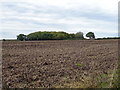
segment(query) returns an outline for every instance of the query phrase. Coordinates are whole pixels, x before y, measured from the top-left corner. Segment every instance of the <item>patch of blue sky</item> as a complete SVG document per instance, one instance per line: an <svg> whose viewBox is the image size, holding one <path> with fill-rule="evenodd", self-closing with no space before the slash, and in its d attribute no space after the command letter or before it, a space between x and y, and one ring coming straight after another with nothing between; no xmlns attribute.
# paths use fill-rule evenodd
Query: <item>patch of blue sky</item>
<svg viewBox="0 0 120 90"><path fill-rule="evenodd" d="M109 31L105 33L100 32L96 33L97 38L110 37L118 37L118 33L109 33Z"/></svg>

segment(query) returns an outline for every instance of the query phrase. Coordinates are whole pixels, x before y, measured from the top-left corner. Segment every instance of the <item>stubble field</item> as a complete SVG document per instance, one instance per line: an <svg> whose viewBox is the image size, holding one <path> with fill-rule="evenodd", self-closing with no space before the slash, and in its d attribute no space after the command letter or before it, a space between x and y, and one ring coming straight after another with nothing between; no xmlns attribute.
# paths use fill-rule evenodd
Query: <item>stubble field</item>
<svg viewBox="0 0 120 90"><path fill-rule="evenodd" d="M104 87L111 87L112 76L115 69L117 65L118 59L118 40L55 40L51 41L4 41L2 45L2 68L3 86L9 87L12 88L42 88L75 88Z"/></svg>

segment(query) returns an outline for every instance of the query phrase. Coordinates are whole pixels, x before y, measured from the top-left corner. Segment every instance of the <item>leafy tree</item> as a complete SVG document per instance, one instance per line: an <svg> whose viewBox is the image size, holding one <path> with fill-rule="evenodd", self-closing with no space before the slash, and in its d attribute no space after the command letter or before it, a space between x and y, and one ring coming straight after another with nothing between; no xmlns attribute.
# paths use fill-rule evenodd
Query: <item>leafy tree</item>
<svg viewBox="0 0 120 90"><path fill-rule="evenodd" d="M78 32L75 34L75 38L80 39L84 39L83 32Z"/></svg>
<svg viewBox="0 0 120 90"><path fill-rule="evenodd" d="M24 41L22 40L27 40L27 36L23 34L19 34L17 37L17 40Z"/></svg>
<svg viewBox="0 0 120 90"><path fill-rule="evenodd" d="M6 41L4 38L3 41Z"/></svg>
<svg viewBox="0 0 120 90"><path fill-rule="evenodd" d="M42 32L39 36L41 38L38 38L44 40L48 40L52 39L52 34L51 34L47 32Z"/></svg>
<svg viewBox="0 0 120 90"><path fill-rule="evenodd" d="M89 39L94 39L95 37L94 33L92 32L88 32L86 35L86 37L89 37Z"/></svg>
<svg viewBox="0 0 120 90"><path fill-rule="evenodd" d="M62 40L67 38L65 34L61 33L58 33L56 37L58 40Z"/></svg>
<svg viewBox="0 0 120 90"><path fill-rule="evenodd" d="M33 32L35 33L31 33L28 35L27 36L29 40L61 40L69 38L69 34L65 32Z"/></svg>
<svg viewBox="0 0 120 90"><path fill-rule="evenodd" d="M72 39L76 38L75 37L75 34L69 34L69 38Z"/></svg>

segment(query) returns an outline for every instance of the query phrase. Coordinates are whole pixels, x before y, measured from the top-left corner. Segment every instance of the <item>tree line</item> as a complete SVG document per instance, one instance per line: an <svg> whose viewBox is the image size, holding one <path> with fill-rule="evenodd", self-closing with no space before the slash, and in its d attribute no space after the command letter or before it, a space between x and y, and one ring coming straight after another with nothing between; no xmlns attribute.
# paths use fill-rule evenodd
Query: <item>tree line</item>
<svg viewBox="0 0 120 90"><path fill-rule="evenodd" d="M74 34L70 34L65 32L48 32L46 31L42 32L41 31L37 32L31 33L27 35L21 34L17 35L17 40L24 41L22 40L27 40L25 41L30 40L60 40L75 39L81 39L81 40L85 39L83 33L84 32L78 32ZM94 39L95 37L94 33L92 32L88 32L86 35L86 37L89 37L90 39Z"/></svg>

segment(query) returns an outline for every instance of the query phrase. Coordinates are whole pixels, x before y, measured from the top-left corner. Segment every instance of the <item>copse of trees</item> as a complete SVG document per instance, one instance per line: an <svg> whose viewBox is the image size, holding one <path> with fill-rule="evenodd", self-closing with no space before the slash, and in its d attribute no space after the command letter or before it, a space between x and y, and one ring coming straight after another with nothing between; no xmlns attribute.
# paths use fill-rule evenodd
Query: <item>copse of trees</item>
<svg viewBox="0 0 120 90"><path fill-rule="evenodd" d="M79 32L75 34L69 34L65 32L51 32L43 31L45 32L38 31L40 32L36 32L28 34L29 35L20 34L17 36L17 40L23 41L24 40L59 40L72 39L84 39L83 33L81 32Z"/></svg>
<svg viewBox="0 0 120 90"><path fill-rule="evenodd" d="M76 34L72 33L74 34L70 34L65 32L48 32L46 31L42 32L41 31L37 32L31 33L27 35L21 34L17 35L17 40L23 41L26 40L24 41L29 40L65 40L65 39L69 40L67 39L72 40L77 40L75 39L80 40L85 40L83 33L84 32L77 32ZM89 39L101 40L110 39L120 39L120 37L109 37L99 38L95 38L95 34L92 32L88 32L86 35L86 37L89 37ZM3 41L6 41L4 38Z"/></svg>
<svg viewBox="0 0 120 90"><path fill-rule="evenodd" d="M28 40L61 40L69 38L69 34L65 32L35 32L33 33L29 33L31 34L27 35Z"/></svg>

